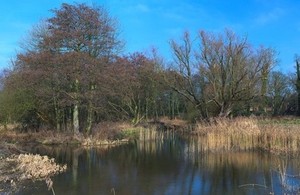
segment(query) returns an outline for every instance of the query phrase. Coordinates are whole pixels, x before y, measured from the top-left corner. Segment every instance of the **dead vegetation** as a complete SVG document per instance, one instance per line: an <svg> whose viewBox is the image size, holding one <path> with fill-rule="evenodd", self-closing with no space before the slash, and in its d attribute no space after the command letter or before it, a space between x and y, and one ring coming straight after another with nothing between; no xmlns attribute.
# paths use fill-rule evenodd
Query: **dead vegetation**
<svg viewBox="0 0 300 195"><path fill-rule="evenodd" d="M10 161L17 163L17 168L22 174L20 178L21 180L28 179L39 180L43 180L48 178L58 173L64 172L67 168L66 165L61 166L55 163L53 157L52 159L47 156L42 156L34 154L22 154L18 155L15 155L5 160Z"/></svg>
<svg viewBox="0 0 300 195"><path fill-rule="evenodd" d="M200 137L205 138L202 143L204 148L208 150L250 150L257 149L272 152L270 153L287 154L296 153L300 151L300 128L296 121L283 119L281 120L252 118L239 117L234 119L222 118L216 118L206 122L198 123L195 129L192 133Z"/></svg>
<svg viewBox="0 0 300 195"><path fill-rule="evenodd" d="M65 165L59 165L54 162L54 160L46 156L42 156L33 154L13 154L8 157L0 157L0 192L5 192L10 193L18 190L18 185L22 182L27 180L38 181L45 181L47 185L49 190L52 190L52 193L55 194L53 187L53 182L50 178L55 175L65 171L68 167Z"/></svg>
<svg viewBox="0 0 300 195"><path fill-rule="evenodd" d="M131 139L133 139L132 134L128 133L133 130L139 128L127 122L101 122L94 126L92 130L91 135L85 135L80 133L74 135L74 132L61 132L49 130L40 130L37 132L32 132L30 131L26 132L22 132L15 129L8 129L10 128L0 130L0 140L4 140L8 143L23 143L39 143L47 145L71 144L84 145L109 145L122 143L127 142Z"/></svg>

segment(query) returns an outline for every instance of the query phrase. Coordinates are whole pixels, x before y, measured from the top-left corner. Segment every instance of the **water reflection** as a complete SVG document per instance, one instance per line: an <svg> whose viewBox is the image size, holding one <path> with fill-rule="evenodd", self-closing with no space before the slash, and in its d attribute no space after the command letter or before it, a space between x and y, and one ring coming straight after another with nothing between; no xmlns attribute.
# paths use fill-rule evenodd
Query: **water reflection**
<svg viewBox="0 0 300 195"><path fill-rule="evenodd" d="M144 194L247 194L269 194L273 192L280 194L287 192L295 193L300 183L297 177L286 177L286 185L283 189L279 166L284 170L286 174L295 175L299 174L300 162L296 159L281 158L264 154L252 152L218 153L205 152L201 150L201 144L197 140L187 141L177 139L172 141L168 140L153 142L137 142L120 146L101 148L93 148L89 149L66 147L53 147L35 146L31 151L41 154L47 154L55 158L61 163L68 163L68 172L54 177L54 187L56 194L115 194L119 195ZM47 189L43 182L35 182L34 187L28 186L22 190L19 194L51 194Z"/></svg>

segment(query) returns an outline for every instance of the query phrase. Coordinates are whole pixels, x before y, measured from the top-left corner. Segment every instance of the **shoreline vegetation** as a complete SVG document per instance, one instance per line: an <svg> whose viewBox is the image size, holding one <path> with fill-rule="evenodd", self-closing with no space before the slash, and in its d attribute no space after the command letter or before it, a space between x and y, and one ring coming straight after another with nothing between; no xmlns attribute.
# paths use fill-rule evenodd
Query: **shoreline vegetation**
<svg viewBox="0 0 300 195"><path fill-rule="evenodd" d="M300 151L300 130L299 126L300 122L299 118L293 117L269 118L262 119L254 117L247 118L243 117L239 117L232 119L221 118L212 119L212 121L208 123L198 123L194 132L198 137L204 138L202 144L204 146L203 150L218 151L216 150L228 151L243 150L241 151L250 150L255 150L268 152L273 154L286 155L297 155Z"/></svg>
<svg viewBox="0 0 300 195"><path fill-rule="evenodd" d="M212 118L208 120L199 121L195 123L190 123L184 120L176 119L160 118L159 120L155 120L144 122L138 125L133 125L126 122L104 122L97 125L93 130L92 134L88 136L80 133L75 135L71 132L57 132L49 130L41 130L37 132L21 132L16 128L0 129L0 141L11 144L20 145L30 143L49 145L57 145L62 144L88 146L113 145L125 143L134 140L148 141L149 140L160 140L177 136L184 137L201 139L202 149L212 151L260 150L278 154L292 154L300 152L300 118L294 117L263 118L255 117L237 117L235 118Z"/></svg>

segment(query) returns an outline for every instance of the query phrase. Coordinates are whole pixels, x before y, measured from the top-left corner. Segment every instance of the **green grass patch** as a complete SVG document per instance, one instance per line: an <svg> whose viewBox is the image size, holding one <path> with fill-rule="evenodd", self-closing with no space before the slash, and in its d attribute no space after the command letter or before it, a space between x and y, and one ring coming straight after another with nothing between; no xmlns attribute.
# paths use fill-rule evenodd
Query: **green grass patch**
<svg viewBox="0 0 300 195"><path fill-rule="evenodd" d="M142 129L140 128L127 128L129 129L125 129L116 134L115 140L116 139L120 140L124 139L133 140L139 139L139 131Z"/></svg>

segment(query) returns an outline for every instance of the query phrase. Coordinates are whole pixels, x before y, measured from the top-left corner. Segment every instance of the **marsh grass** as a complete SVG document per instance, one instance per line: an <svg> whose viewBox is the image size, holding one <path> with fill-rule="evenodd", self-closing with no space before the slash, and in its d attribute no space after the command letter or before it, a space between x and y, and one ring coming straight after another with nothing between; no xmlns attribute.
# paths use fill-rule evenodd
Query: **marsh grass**
<svg viewBox="0 0 300 195"><path fill-rule="evenodd" d="M296 154L300 152L300 124L282 122L282 123L275 121L273 123L269 121L270 122L263 125L259 125L261 130L259 142L259 148L272 152L286 154L290 153L295 154Z"/></svg>
<svg viewBox="0 0 300 195"><path fill-rule="evenodd" d="M203 147L204 150L247 150L252 149L257 147L258 139L259 141L260 130L257 124L253 119L240 118L232 119L216 118L206 122L201 122L197 124L194 133L195 134L206 139L202 139Z"/></svg>
<svg viewBox="0 0 300 195"><path fill-rule="evenodd" d="M250 118L245 118L239 117L234 119L218 118L213 119L208 122L198 122L193 133L204 139L202 139L203 149L208 150L258 150L256 149L282 154L296 154L300 152L300 124L298 119L291 119L291 122L287 119L282 120Z"/></svg>
<svg viewBox="0 0 300 195"><path fill-rule="evenodd" d="M238 117L233 119L223 118L213 118L208 121L200 121L195 124L190 124L183 120L178 119L170 120L166 118L162 118L158 121L150 122L137 126L124 122L103 122L98 124L94 127L91 135L85 137L83 134L75 135L70 132L59 132L43 130L39 132L34 132L22 133L11 130L1 130L0 133L1 140L4 140L9 143L28 143L36 142L44 144L76 144L85 146L106 145L112 145L127 142L133 140L139 140L143 141L156 140L175 139L179 135L187 136L194 135L201 139L200 146L203 150L221 151L250 150L261 150L281 154L300 154L300 118L288 117L264 119L253 117Z"/></svg>

